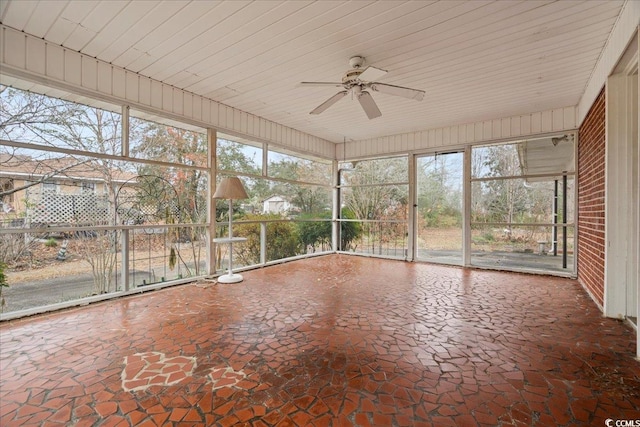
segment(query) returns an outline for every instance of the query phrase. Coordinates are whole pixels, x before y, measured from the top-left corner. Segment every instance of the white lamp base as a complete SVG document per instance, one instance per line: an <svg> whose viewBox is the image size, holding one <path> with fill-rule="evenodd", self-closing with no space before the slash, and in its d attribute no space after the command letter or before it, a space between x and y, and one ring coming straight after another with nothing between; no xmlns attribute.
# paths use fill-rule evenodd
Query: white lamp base
<svg viewBox="0 0 640 427"><path fill-rule="evenodd" d="M228 273L218 277L217 280L220 283L226 283L224 284L231 283L236 283L242 281L243 279L242 275L238 274L228 274Z"/></svg>

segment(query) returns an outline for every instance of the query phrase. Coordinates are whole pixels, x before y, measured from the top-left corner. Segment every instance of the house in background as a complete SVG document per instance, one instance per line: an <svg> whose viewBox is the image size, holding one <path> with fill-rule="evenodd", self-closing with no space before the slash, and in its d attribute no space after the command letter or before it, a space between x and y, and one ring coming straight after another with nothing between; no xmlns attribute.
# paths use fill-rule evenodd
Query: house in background
<svg viewBox="0 0 640 427"><path fill-rule="evenodd" d="M275 195L268 198L263 201L263 214L283 214L287 212L291 209L291 204L285 199L281 196Z"/></svg>
<svg viewBox="0 0 640 427"><path fill-rule="evenodd" d="M11 155L4 153L0 155L0 186L3 192L12 192L1 197L0 223L16 225L35 224L50 225L71 224L107 224L113 214L110 204L109 186L133 188L136 174L115 170L109 170L105 174L95 161L79 161L71 157L39 159L24 155Z"/></svg>

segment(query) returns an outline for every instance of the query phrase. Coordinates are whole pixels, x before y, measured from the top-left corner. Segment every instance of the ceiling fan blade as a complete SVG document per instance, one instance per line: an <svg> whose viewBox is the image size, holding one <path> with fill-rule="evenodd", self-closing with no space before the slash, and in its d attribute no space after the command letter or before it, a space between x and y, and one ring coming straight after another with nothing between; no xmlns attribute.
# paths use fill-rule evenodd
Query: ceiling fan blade
<svg viewBox="0 0 640 427"><path fill-rule="evenodd" d="M343 85L342 83L336 82L301 82L297 85L300 86L329 86L342 87Z"/></svg>
<svg viewBox="0 0 640 427"><path fill-rule="evenodd" d="M425 92L421 90L414 89L382 83L375 83L370 86L372 90L388 94L393 95L399 96L420 101L423 100Z"/></svg>
<svg viewBox="0 0 640 427"><path fill-rule="evenodd" d="M348 91L341 91L336 94L310 112L310 114L319 114L323 112L327 109L345 96L347 95Z"/></svg>
<svg viewBox="0 0 640 427"><path fill-rule="evenodd" d="M372 82L377 80L386 74L388 71L371 66L369 66L357 77L363 81Z"/></svg>
<svg viewBox="0 0 640 427"><path fill-rule="evenodd" d="M358 96L358 100L369 119L373 119L381 116L382 115L373 98L369 92L364 91Z"/></svg>

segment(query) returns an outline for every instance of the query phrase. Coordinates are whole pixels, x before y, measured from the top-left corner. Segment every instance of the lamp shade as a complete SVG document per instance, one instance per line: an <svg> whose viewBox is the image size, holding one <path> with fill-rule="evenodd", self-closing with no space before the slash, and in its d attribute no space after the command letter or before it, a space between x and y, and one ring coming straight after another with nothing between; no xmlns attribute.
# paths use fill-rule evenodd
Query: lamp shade
<svg viewBox="0 0 640 427"><path fill-rule="evenodd" d="M235 177L227 177L222 179L220 183L217 187L214 195L213 196L214 199L231 199L235 200L240 199L245 199L249 198L239 178Z"/></svg>

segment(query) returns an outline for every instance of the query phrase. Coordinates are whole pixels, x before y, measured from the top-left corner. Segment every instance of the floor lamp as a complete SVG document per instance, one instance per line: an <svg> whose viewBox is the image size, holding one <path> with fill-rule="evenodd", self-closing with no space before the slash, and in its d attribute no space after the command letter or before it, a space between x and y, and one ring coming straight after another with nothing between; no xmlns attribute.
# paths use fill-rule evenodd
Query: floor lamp
<svg viewBox="0 0 640 427"><path fill-rule="evenodd" d="M245 237L233 237L232 228L232 215L233 217L232 200L247 199L248 196L239 178L235 177L227 177L222 179L213 196L214 199L227 199L229 202L229 209L228 238L219 238L213 239L214 243L223 244L228 244L229 249L228 273L218 277L218 283L235 283L244 280L241 274L233 274L232 269L232 265L233 243L237 243L246 241Z"/></svg>

